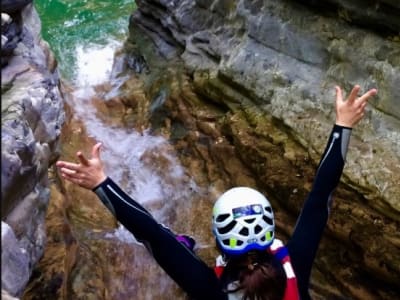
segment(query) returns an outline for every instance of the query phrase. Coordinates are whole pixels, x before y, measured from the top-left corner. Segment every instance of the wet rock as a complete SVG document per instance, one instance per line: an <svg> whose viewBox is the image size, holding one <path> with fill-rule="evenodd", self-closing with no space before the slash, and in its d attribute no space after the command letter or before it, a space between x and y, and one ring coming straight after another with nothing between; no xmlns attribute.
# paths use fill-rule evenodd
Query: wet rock
<svg viewBox="0 0 400 300"><path fill-rule="evenodd" d="M384 0L373 2L362 0L353 1L339 0L333 0L325 2L310 0L297 0L297 2L305 4L327 14L334 15L352 24L368 28L385 34L398 32L400 25L400 19L397 17L400 12L400 6L398 2L393 0ZM363 5L363 10L358 8Z"/></svg>
<svg viewBox="0 0 400 300"><path fill-rule="evenodd" d="M23 289L27 283L30 275L29 270L29 259L27 251L23 248L18 245L18 240L17 240L11 227L6 224L7 223L2 222L1 233L2 231L2 269L1 267L2 275L2 288L10 293L10 294L15 295Z"/></svg>
<svg viewBox="0 0 400 300"><path fill-rule="evenodd" d="M48 169L58 156L58 141L64 118L63 103L59 88L58 75L46 44L41 42L39 21L38 16L32 5L27 5L32 1L2 1L2 10L13 14L12 20L2 13L2 21L5 25L2 29L2 36L8 38L4 48L10 50L5 57L6 61L3 65L3 47L2 48L2 126L1 130L2 144L2 198L1 203L2 219L9 232L13 232L14 242L10 241L10 235L2 235L2 245L9 245L2 248L2 255L8 255L2 261L2 286L11 296L20 296L30 276L34 266L43 254L46 238L44 223L49 197Z"/></svg>
<svg viewBox="0 0 400 300"><path fill-rule="evenodd" d="M114 90L108 94L106 104L99 96L92 100L102 121L115 127L146 128L169 139L197 186L193 197L179 198L179 213L174 206L165 208L162 202L153 202L149 208L164 209L165 223L178 231L193 234L202 246L197 253L211 266L217 253L210 229L211 207L218 195L228 188L237 185L253 186L266 194L272 203L277 217L277 235L286 240L291 233L301 206L311 187L318 160L333 122L333 86L340 83L347 91L354 83L360 83L364 89L378 85L379 97L373 100L365 120L354 131L344 176L335 196L332 215L318 254L311 283L311 292L314 299L394 299L398 293L399 267L399 194L396 168L399 164L399 112L396 108L398 92L398 42L386 34L392 30L391 14L399 7L392 1L380 1L377 5L392 7L392 12L375 8L379 15L379 26L353 27L360 15L368 15L368 11L357 13L353 9L331 14L308 9L291 1L155 1L137 1L138 9L131 18L131 33L125 54L120 53L117 73L132 74L124 83L117 82L119 94ZM49 239L48 248L23 297L34 300L36 295L44 295L48 298L101 298L104 294L113 299L150 298L185 299L185 295L159 268L143 248L105 237L105 232L114 232L115 221L91 193L69 185L53 188L54 200L48 212ZM71 123L66 128L63 152L70 160L78 149L89 149L93 141L85 139L84 125ZM158 174L166 173L170 163L162 154L164 148L145 152L141 157L143 163L158 162ZM186 181L166 174L175 194ZM324 3L324 8L350 7L350 1L330 1L332 7ZM132 179L124 171L123 184ZM357 16L354 20L347 18L350 12ZM318 1L301 1L316 6ZM31 116L29 123L36 123L37 118ZM377 13L367 23L375 23ZM125 169L124 160L119 167ZM183 203L190 205L183 210Z"/></svg>
<svg viewBox="0 0 400 300"><path fill-rule="evenodd" d="M9 14L20 12L24 7L33 2L32 0L4 0L3 2L2 0L1 11L6 13Z"/></svg>
<svg viewBox="0 0 400 300"><path fill-rule="evenodd" d="M21 27L18 21L19 17L12 19L8 14L2 13L2 25L1 29L2 37L2 46L1 51L2 49L1 67L7 65L9 59L17 45L20 39Z"/></svg>
<svg viewBox="0 0 400 300"><path fill-rule="evenodd" d="M397 103L399 96L399 42L395 36L398 32L398 4L392 1L380 1L371 5L361 0L369 9L361 11L349 1L332 1L322 4L312 1L137 1L138 7L132 18L130 41L144 57L154 57L149 47L134 42L145 34L152 39L155 53L163 52L163 41L176 46L176 57L169 59L171 68L181 58L189 75L193 80L192 95L180 94L164 101L157 107L154 124L157 131L176 136L176 147L185 153L208 159L220 167L205 169L218 187L234 185L240 180L237 173L229 170L230 163L222 158L236 156L243 163L242 172L252 174L261 190L266 191L276 207L284 211L280 230L288 234L304 199L311 186L314 170L333 122L334 85L339 84L347 91L355 84L361 84L363 91L376 86L380 92L370 103L365 119L354 129L346 166L336 202L350 204L349 214L339 207L337 214L349 217L340 219L340 226L333 221L329 225L329 233L341 241L340 252L364 248L363 261L353 255L344 257L340 264L335 265L332 260L324 261L324 257L337 251L334 238L323 243L318 268L326 280L332 274L341 274L337 280L324 288L316 281L314 293L323 296L341 294L360 299L376 294L383 299L390 299L397 289L393 285L400 273L399 257L390 254L399 252L400 191L397 183L400 179L396 170L400 162L400 113ZM205 107L199 108L199 100L206 107L213 106L220 114L209 125L197 120ZM384 221L384 234L377 236L368 224L375 219ZM366 237L370 234L376 237L381 248L369 247ZM158 71L157 65L147 60L153 77ZM198 165L183 155L183 160L193 167ZM349 266L346 274L339 272L343 265ZM157 93L150 93L151 98L157 100ZM364 217L350 217L360 212ZM333 209L332 220L337 219ZM389 271L385 266L393 265ZM169 68L164 66L163 73Z"/></svg>

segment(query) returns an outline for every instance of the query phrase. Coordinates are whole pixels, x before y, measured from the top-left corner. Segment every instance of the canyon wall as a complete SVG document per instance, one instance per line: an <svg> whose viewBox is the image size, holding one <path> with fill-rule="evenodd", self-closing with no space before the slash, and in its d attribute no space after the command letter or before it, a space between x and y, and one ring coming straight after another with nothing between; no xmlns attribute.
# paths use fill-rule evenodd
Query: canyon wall
<svg viewBox="0 0 400 300"><path fill-rule="evenodd" d="M233 185L238 182L238 173L233 171L229 153L223 153L225 144L235 147L234 153L244 165L243 170L251 172L256 179L258 187L267 192L275 207L284 211L277 228L289 235L294 221L312 181L312 172L326 143L326 138L334 121L334 85L340 85L347 93L357 83L364 91L375 86L379 91L378 96L371 100L365 118L354 130L341 185L336 193L333 211L314 271L313 290L323 298L336 288L344 291L338 293L360 299L388 299L399 293L397 283L400 279L400 238L399 234L400 206L399 170L400 162L400 54L399 19L400 5L395 1L376 1L373 5L368 1L325 1L323 5L317 1L228 1L208 0L186 1L138 1L130 23L131 36L126 46L125 64L135 75L131 77L144 77L164 69L164 73L182 63L191 82L193 95L183 92L177 97L166 89L165 94L149 91L150 103L149 115L161 112L166 124L159 120L155 121L159 126L180 132L180 138L199 150L207 135L210 140L206 150ZM214 105L218 113L208 119L199 113L198 100L205 106ZM138 108L138 98L125 96L123 101L134 110ZM173 85L187 87L179 79Z"/></svg>
<svg viewBox="0 0 400 300"><path fill-rule="evenodd" d="M60 92L56 61L48 45L40 36L40 21L35 9L30 1L2 1L2 55L1 59L2 119L1 137L2 143L1 153L2 187L1 209L2 213L2 297L20 296L27 283L35 265L43 254L46 241L46 236L44 220L50 195L48 175L48 169L58 156L58 141L64 119L63 101Z"/></svg>

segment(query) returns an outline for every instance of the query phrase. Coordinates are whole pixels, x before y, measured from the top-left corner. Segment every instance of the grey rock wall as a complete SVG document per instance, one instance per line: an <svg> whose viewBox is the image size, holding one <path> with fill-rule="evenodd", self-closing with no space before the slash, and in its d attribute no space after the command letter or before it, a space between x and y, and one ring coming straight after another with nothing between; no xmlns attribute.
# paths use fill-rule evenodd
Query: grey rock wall
<svg viewBox="0 0 400 300"><path fill-rule="evenodd" d="M310 289L322 299L335 298L329 291L337 289L344 299L391 299L400 293L398 285L400 274L400 172L400 46L399 1L299 1L201 0L191 1L137 0L138 8L131 17L131 35L127 50L128 61L140 61L147 65L149 72L157 73L160 64L166 70L183 61L186 73L193 81L195 93L202 99L226 112L226 120L232 115L245 115L246 119L237 131L227 129L224 133L232 142L244 163L253 167L254 178L263 178L261 183L285 210L280 220L286 228L291 220L285 218L298 212L304 199L296 194L308 190L307 183L292 183L286 176L278 181L274 175L284 172L276 162L283 160L288 165L297 166L296 155L302 158L304 152L317 164L334 120L334 85L340 85L347 93L356 84L360 84L364 92L373 86L379 89L378 95L371 100L365 117L353 131L342 182L335 194L334 209L316 261ZM252 144L256 145L270 142L280 149L279 156L267 147L258 160L252 158L244 152L251 147L241 141L241 133L253 130ZM267 123L272 120L271 132L261 132L263 127L258 127L257 119L262 119ZM296 149L289 147L280 134L289 136ZM157 55L150 51L147 40L154 45ZM155 55L160 60L152 64ZM302 179L302 171L296 174Z"/></svg>
<svg viewBox="0 0 400 300"><path fill-rule="evenodd" d="M13 41L6 56L2 56L2 122L1 133L2 145L1 178L2 196L1 200L2 216L2 290L12 296L20 296L29 278L35 264L43 254L46 238L44 221L49 197L48 169L58 156L58 141L64 119L63 101L59 88L59 80L55 60L47 44L40 37L40 21L31 1L6 1L2 11L2 24L9 25L2 28L2 41Z"/></svg>
<svg viewBox="0 0 400 300"><path fill-rule="evenodd" d="M348 184L362 190L369 204L375 209L399 221L400 217L400 195L398 166L400 162L400 41L398 34L400 28L398 19L399 5L392 1L377 1L373 7L365 0L368 9L363 12L351 1L327 1L334 6L321 6L315 1L142 1L138 0L138 9L132 16L132 26L139 26L151 37L161 55L167 58L178 54L192 70L210 70L210 77L218 78L244 95L251 95L250 100L262 110L271 114L290 128L302 144L307 147L316 160L325 140L314 137L326 135L334 119L333 107L334 87L337 83L348 92L354 84L361 84L363 91L376 86L380 93L371 103L367 116L353 134L354 149L350 152L344 178ZM365 22L358 22L361 14ZM301 2L309 3L310 7L304 6ZM332 10L327 16L328 7ZM220 99L221 104L227 100Z"/></svg>

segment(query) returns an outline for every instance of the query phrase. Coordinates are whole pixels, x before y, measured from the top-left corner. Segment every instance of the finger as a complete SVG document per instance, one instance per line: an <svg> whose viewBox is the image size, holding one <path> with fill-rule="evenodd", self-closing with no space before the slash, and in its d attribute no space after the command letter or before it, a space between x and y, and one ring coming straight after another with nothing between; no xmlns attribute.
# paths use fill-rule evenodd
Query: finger
<svg viewBox="0 0 400 300"><path fill-rule="evenodd" d="M343 99L342 91L340 87L339 86L335 86L336 92L336 102L342 101Z"/></svg>
<svg viewBox="0 0 400 300"><path fill-rule="evenodd" d="M377 89L372 89L370 90L361 96L358 100L360 102L365 102L371 97L377 94Z"/></svg>
<svg viewBox="0 0 400 300"><path fill-rule="evenodd" d="M57 167L63 167L66 162L64 161L57 161L56 164Z"/></svg>
<svg viewBox="0 0 400 300"><path fill-rule="evenodd" d="M61 173L63 174L72 175L77 174L77 171L76 170L72 170L67 168L62 167L60 170Z"/></svg>
<svg viewBox="0 0 400 300"><path fill-rule="evenodd" d="M69 175L64 173L62 173L62 177L67 180L75 184L81 185L83 182L83 180Z"/></svg>
<svg viewBox="0 0 400 300"><path fill-rule="evenodd" d="M68 173L63 173L62 171L61 175L63 178L67 180L72 182L72 181L76 179L72 176L67 174Z"/></svg>
<svg viewBox="0 0 400 300"><path fill-rule="evenodd" d="M367 103L367 101L363 101L365 102L361 102L360 108L362 112L365 110Z"/></svg>
<svg viewBox="0 0 400 300"><path fill-rule="evenodd" d="M79 169L79 165L77 164L64 161L58 161L56 164L57 167L62 168L66 168L68 169L77 171Z"/></svg>
<svg viewBox="0 0 400 300"><path fill-rule="evenodd" d="M100 159L100 149L102 145L102 143L98 143L94 145L92 149L92 157L98 159Z"/></svg>
<svg viewBox="0 0 400 300"><path fill-rule="evenodd" d="M360 86L359 85L355 85L352 90L348 98L349 103L350 102L354 102L357 97L360 90Z"/></svg>
<svg viewBox="0 0 400 300"><path fill-rule="evenodd" d="M87 166L89 166L89 162L83 154L83 153L79 151L78 153L77 151L77 156L82 165Z"/></svg>

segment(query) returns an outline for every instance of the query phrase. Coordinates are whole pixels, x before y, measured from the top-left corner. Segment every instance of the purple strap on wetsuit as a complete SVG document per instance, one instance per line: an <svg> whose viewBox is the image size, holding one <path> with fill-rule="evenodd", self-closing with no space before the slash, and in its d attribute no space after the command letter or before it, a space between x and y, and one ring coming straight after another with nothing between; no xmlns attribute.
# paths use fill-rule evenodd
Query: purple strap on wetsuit
<svg viewBox="0 0 400 300"><path fill-rule="evenodd" d="M195 242L195 240L189 236L185 235L176 235L176 239L180 242L184 244L186 247L192 251L194 250Z"/></svg>

